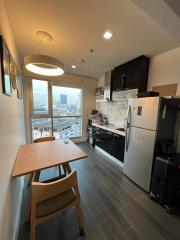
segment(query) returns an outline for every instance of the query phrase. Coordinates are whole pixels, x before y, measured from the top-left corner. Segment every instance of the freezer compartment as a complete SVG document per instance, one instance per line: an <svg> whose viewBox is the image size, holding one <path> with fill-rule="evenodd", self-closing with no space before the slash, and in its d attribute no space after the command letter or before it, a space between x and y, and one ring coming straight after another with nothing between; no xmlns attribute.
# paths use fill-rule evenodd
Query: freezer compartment
<svg viewBox="0 0 180 240"><path fill-rule="evenodd" d="M156 131L147 130L130 126L128 130L128 135L126 138L125 154L124 163L124 173L132 180L138 185L146 191L149 192L150 188L151 173L152 169L153 158L154 148L156 136Z"/></svg>
<svg viewBox="0 0 180 240"><path fill-rule="evenodd" d="M159 106L160 98L158 97L151 97L147 98L143 98L129 99L128 104L128 124L137 127L152 130L156 130L157 128L157 122L158 118Z"/></svg>

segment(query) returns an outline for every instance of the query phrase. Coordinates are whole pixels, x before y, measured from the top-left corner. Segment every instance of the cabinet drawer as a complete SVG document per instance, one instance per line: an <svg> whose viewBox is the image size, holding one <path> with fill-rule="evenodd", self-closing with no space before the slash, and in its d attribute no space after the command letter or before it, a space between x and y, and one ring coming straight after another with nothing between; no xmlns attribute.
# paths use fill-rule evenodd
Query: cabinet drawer
<svg viewBox="0 0 180 240"><path fill-rule="evenodd" d="M98 128L96 131L96 133L94 136L95 142L94 140L95 144L96 145L105 151L109 154L113 156L123 162L124 160L124 153L125 141L125 137L111 132L109 131Z"/></svg>

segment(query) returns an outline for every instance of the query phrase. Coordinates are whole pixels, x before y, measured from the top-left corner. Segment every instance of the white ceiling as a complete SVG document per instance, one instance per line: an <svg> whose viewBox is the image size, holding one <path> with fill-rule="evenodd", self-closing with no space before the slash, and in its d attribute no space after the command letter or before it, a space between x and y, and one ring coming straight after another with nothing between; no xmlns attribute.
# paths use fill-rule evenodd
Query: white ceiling
<svg viewBox="0 0 180 240"><path fill-rule="evenodd" d="M173 37L158 24L140 8L130 0L39 0L5 0L8 15L10 19L16 40L22 64L25 55L32 53L40 46L35 33L39 30L47 31L53 35L54 40L51 49L44 49L44 53L58 58L64 62L66 72L76 74L97 78L103 75L105 71L124 62L142 54L150 56L150 57L176 47L180 45L179 41ZM109 30L113 32L113 38L108 41L103 39L102 35L105 30ZM82 64L78 63L78 58L83 58L86 62ZM96 49L94 53L90 55L89 51L91 48ZM77 65L76 69L71 68L72 64Z"/></svg>
<svg viewBox="0 0 180 240"><path fill-rule="evenodd" d="M179 29L180 23L180 0L149 0L130 0L134 3L149 15L155 22L159 24L159 26L167 32L172 36L179 41L180 41L180 27Z"/></svg>
<svg viewBox="0 0 180 240"><path fill-rule="evenodd" d="M180 16L180 1L178 0L164 0L175 13L176 13L179 18Z"/></svg>

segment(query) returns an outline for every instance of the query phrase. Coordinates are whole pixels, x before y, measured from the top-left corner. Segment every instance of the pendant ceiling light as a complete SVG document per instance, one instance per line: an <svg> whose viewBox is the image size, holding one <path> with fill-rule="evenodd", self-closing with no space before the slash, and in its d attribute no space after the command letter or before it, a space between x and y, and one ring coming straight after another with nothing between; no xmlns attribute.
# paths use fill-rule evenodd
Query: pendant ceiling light
<svg viewBox="0 0 180 240"><path fill-rule="evenodd" d="M38 74L48 76L58 76L64 74L64 66L62 62L57 59L46 55L38 54L34 54L30 55L27 55L24 59L25 68L29 71ZM41 43L44 44L52 42L53 38L52 37L49 33L42 31L38 31L37 34L38 38L39 38Z"/></svg>

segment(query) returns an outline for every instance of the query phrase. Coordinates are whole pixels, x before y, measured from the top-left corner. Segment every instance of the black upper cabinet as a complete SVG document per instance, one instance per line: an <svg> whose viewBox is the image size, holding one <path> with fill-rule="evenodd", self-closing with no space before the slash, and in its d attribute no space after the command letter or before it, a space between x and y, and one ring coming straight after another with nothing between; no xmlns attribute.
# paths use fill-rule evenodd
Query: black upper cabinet
<svg viewBox="0 0 180 240"><path fill-rule="evenodd" d="M150 59L145 56L141 56L134 59L115 68L113 72L112 81L112 89L113 91L131 89L138 89L139 91L140 92L147 91L148 76L149 70L149 65Z"/></svg>

